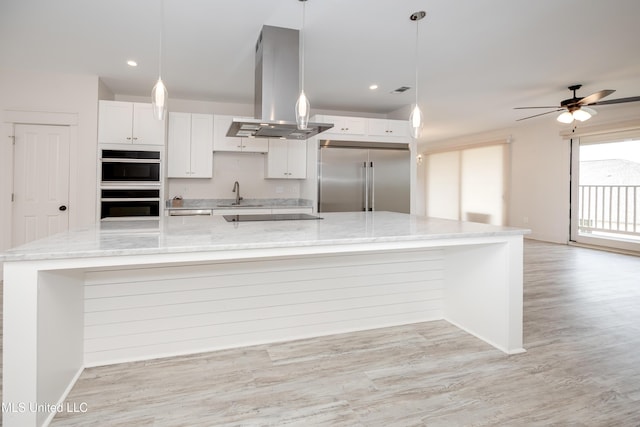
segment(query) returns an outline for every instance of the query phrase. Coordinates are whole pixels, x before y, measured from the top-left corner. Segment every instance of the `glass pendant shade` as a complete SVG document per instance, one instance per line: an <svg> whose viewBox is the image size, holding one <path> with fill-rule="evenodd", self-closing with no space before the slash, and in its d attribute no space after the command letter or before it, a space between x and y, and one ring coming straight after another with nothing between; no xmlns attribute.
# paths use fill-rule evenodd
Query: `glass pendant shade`
<svg viewBox="0 0 640 427"><path fill-rule="evenodd" d="M422 113L418 105L416 103L409 117L410 127L410 131L412 138L417 139L421 136L422 128L423 126Z"/></svg>
<svg viewBox="0 0 640 427"><path fill-rule="evenodd" d="M574 119L573 114L568 111L565 111L557 117L557 121L559 122L568 124L573 122Z"/></svg>
<svg viewBox="0 0 640 427"><path fill-rule="evenodd" d="M168 92L161 78L162 72L162 51L163 33L164 11L164 0L161 0L160 15L159 51L158 58L159 77L152 90L151 96L152 98L152 103L153 115L156 119L161 121L165 119L167 107Z"/></svg>
<svg viewBox="0 0 640 427"><path fill-rule="evenodd" d="M301 130L307 129L309 118L310 104L303 90L300 94L295 106L295 109L297 128Z"/></svg>
<svg viewBox="0 0 640 427"><path fill-rule="evenodd" d="M152 98L153 116L158 120L164 120L166 113L166 106L168 97L168 93L166 88L160 77L152 90Z"/></svg>
<svg viewBox="0 0 640 427"><path fill-rule="evenodd" d="M581 109L578 109L572 113L574 119L582 122L587 120L591 118L591 114L585 110Z"/></svg>

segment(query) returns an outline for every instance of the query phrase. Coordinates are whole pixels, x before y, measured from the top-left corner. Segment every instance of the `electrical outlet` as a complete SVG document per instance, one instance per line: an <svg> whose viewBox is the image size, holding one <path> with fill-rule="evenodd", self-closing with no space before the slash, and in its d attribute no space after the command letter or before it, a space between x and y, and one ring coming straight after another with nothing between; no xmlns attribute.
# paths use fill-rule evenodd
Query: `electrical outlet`
<svg viewBox="0 0 640 427"><path fill-rule="evenodd" d="M275 191L276 194L282 194L284 192L284 188L281 186L276 186Z"/></svg>
<svg viewBox="0 0 640 427"><path fill-rule="evenodd" d="M524 216L522 222L523 220L523 224L528 224L529 222L529 218L526 216Z"/></svg>

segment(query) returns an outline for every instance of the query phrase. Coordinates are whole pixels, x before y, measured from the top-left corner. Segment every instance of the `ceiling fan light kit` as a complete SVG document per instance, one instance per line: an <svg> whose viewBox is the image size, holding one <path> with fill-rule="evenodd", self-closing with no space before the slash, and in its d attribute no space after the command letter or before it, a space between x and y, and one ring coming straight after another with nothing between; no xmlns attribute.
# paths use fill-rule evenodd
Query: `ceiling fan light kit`
<svg viewBox="0 0 640 427"><path fill-rule="evenodd" d="M612 94L616 90L602 90L585 97L578 97L576 91L580 89L582 85L578 84L567 87L573 93L573 97L562 101L559 106L527 107L517 107L514 109L552 109L554 110L515 120L520 121L556 112L563 111L557 118L558 122L569 124L576 120L582 122L587 120L598 113L597 111L586 106L617 104L640 101L640 96L601 101L601 99Z"/></svg>

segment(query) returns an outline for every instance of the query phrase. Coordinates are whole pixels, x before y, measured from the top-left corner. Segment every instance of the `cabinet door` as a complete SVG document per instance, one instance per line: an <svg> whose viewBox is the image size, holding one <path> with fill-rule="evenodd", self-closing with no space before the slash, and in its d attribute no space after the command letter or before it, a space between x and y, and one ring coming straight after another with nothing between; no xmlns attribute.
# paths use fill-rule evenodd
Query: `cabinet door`
<svg viewBox="0 0 640 427"><path fill-rule="evenodd" d="M191 173L191 177L196 178L210 178L213 176L212 172L213 156L213 115L207 114L191 114L191 151L190 155Z"/></svg>
<svg viewBox="0 0 640 427"><path fill-rule="evenodd" d="M108 101L99 101L99 108L98 137L98 143L111 143L115 144L132 143L132 128L133 106L130 102Z"/></svg>
<svg viewBox="0 0 640 427"><path fill-rule="evenodd" d="M333 123L334 127L326 131L325 134L344 135L366 135L366 119L358 117L328 116L317 116L316 119L324 122Z"/></svg>
<svg viewBox="0 0 640 427"><path fill-rule="evenodd" d="M191 177L190 155L191 125L191 115L188 113L179 113L171 112L169 115L169 130L167 154L167 163L168 165L167 174L169 178L182 177Z"/></svg>
<svg viewBox="0 0 640 427"><path fill-rule="evenodd" d="M368 132L370 135L383 136L388 136L389 133L387 127L387 120L381 119L368 119Z"/></svg>
<svg viewBox="0 0 640 427"><path fill-rule="evenodd" d="M386 125L387 134L391 136L398 137L410 137L409 130L409 124L408 120L386 120L387 127Z"/></svg>
<svg viewBox="0 0 640 427"><path fill-rule="evenodd" d="M242 143L244 138L232 137L225 136L232 122L233 116L219 115L214 115L214 128L213 151L242 151Z"/></svg>
<svg viewBox="0 0 640 427"><path fill-rule="evenodd" d="M133 103L133 143L138 144L160 145L164 145L165 131L165 120L157 120L153 115L152 105L145 103Z"/></svg>
<svg viewBox="0 0 640 427"><path fill-rule="evenodd" d="M288 178L293 179L306 179L307 155L307 145L306 141L302 141L288 140L287 167Z"/></svg>
<svg viewBox="0 0 640 427"><path fill-rule="evenodd" d="M268 142L269 149L266 162L266 178L277 178L284 179L288 178L288 141L285 140L269 139Z"/></svg>
<svg viewBox="0 0 640 427"><path fill-rule="evenodd" d="M342 124L343 128L343 133L354 135L366 135L366 119L362 118L353 117L345 117Z"/></svg>
<svg viewBox="0 0 640 427"><path fill-rule="evenodd" d="M264 153L268 152L268 147L269 147L267 138L241 138L242 152L247 152Z"/></svg>

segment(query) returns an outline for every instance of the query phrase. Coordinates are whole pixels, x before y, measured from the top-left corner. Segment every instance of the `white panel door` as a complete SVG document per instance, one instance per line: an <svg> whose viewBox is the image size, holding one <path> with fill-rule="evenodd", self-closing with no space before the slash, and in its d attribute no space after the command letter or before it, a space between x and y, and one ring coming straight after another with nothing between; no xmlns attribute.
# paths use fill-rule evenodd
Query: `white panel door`
<svg viewBox="0 0 640 427"><path fill-rule="evenodd" d="M133 104L128 102L112 101L105 101L103 100L99 102L99 115L98 138L98 143L132 144L132 128Z"/></svg>
<svg viewBox="0 0 640 427"><path fill-rule="evenodd" d="M168 173L168 178L181 177L191 177L190 155L191 125L191 115L187 113L170 112L168 116L169 118L169 129L167 157Z"/></svg>
<svg viewBox="0 0 640 427"><path fill-rule="evenodd" d="M213 163L213 115L207 114L194 114L191 114L191 131L190 156L191 176L195 178L211 178L213 175L212 167Z"/></svg>
<svg viewBox="0 0 640 427"><path fill-rule="evenodd" d="M165 120L157 120L153 115L153 109L151 104L143 103L133 103L133 144L165 145Z"/></svg>
<svg viewBox="0 0 640 427"><path fill-rule="evenodd" d="M69 128L65 126L15 125L14 171L12 245L16 246L60 232L68 229L69 167Z"/></svg>
<svg viewBox="0 0 640 427"><path fill-rule="evenodd" d="M288 155L287 168L289 173L288 178L293 179L306 179L307 153L307 145L306 141L289 140L288 143Z"/></svg>

